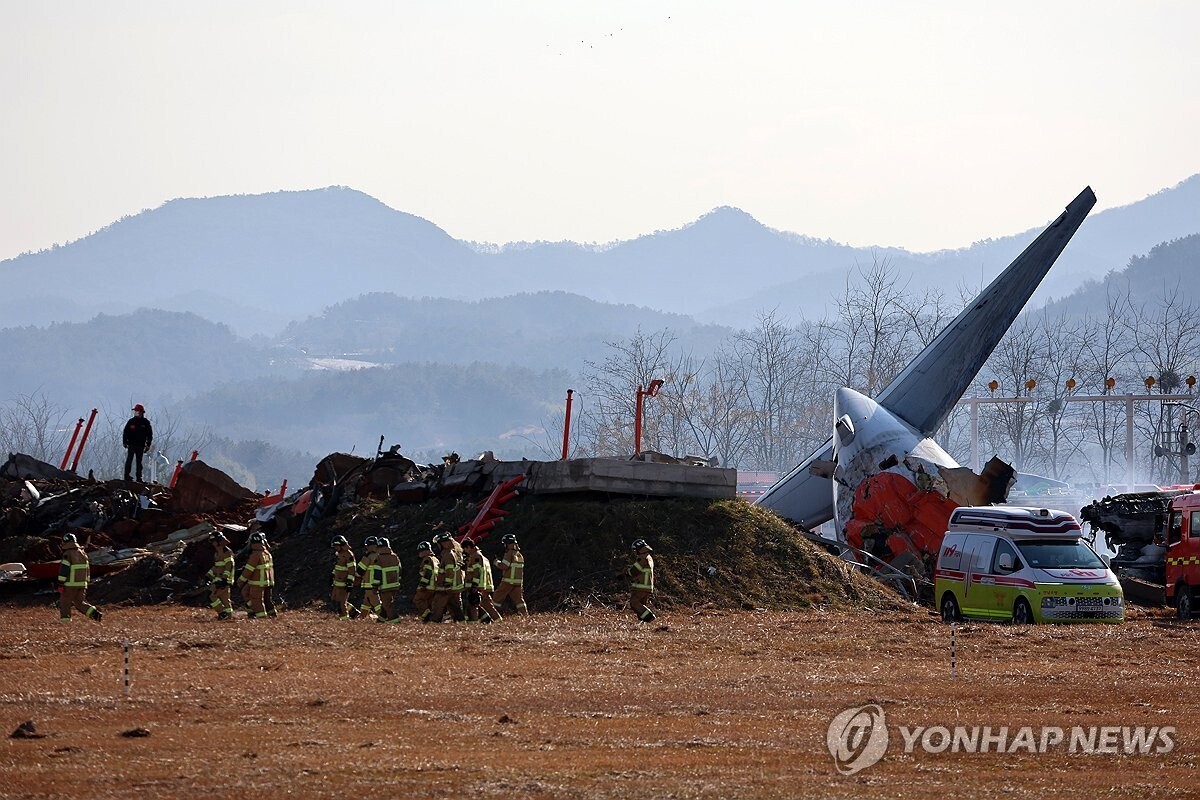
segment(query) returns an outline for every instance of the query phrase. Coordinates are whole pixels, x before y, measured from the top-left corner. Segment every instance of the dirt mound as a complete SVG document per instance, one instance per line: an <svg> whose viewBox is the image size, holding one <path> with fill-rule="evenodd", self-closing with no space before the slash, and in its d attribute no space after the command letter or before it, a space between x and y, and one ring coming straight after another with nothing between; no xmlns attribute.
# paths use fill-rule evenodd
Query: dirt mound
<svg viewBox="0 0 1200 800"><path fill-rule="evenodd" d="M501 533L517 534L526 558L525 597L534 610L570 610L595 605L621 605L628 599L630 542L645 537L655 549L657 605L732 608L799 609L817 606L836 608L877 608L910 607L894 594L807 541L776 516L739 500L667 499L588 499L526 496L508 505L503 525L483 542L483 552L494 559L503 550L499 543ZM454 530L475 514L474 503L441 499L419 505L393 506L367 500L308 534L287 539L274 547L279 595L292 607L323 601L327 597L332 560L331 538L344 534L360 555L364 538L371 535L388 536L403 562L404 605L416 584L416 543L430 538L435 524L442 523Z"/></svg>

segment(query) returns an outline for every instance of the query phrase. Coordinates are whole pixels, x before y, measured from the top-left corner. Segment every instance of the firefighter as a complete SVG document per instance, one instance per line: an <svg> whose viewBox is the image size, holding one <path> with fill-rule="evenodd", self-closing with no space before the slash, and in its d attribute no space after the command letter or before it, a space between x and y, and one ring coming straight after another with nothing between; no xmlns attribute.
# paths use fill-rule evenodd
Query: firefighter
<svg viewBox="0 0 1200 800"><path fill-rule="evenodd" d="M378 554L376 560L376 566L379 584L379 591L380 603L382 610L378 617L378 622L400 622L395 610L395 597L400 585L401 561L393 550L389 539L380 537L378 541Z"/></svg>
<svg viewBox="0 0 1200 800"><path fill-rule="evenodd" d="M463 577L461 547L449 533L444 532L433 536L433 545L440 548L441 565L437 586L431 606L431 621L441 623L448 607L455 622L462 622L465 618L462 605Z"/></svg>
<svg viewBox="0 0 1200 800"><path fill-rule="evenodd" d="M382 610L379 600L377 569L375 565L377 554L378 538L374 536L368 536L364 542L364 555L357 565L357 575L356 586L363 589L363 596L361 608L362 612L377 619L379 614Z"/></svg>
<svg viewBox="0 0 1200 800"><path fill-rule="evenodd" d="M417 552L420 559L418 586L413 598L413 603L420 618L423 623L428 623L432 617L432 601L434 597L440 572L440 564L438 558L434 556L431 543L427 541L422 541L417 546Z"/></svg>
<svg viewBox="0 0 1200 800"><path fill-rule="evenodd" d="M644 539L638 539L632 543L632 550L636 557L634 562L629 568L628 573L631 578L631 584L630 607L641 622L652 622L656 617L649 605L649 601L654 591L654 561L652 555L652 549Z"/></svg>
<svg viewBox="0 0 1200 800"><path fill-rule="evenodd" d="M332 583L331 600L337 611L341 620L348 620L359 615L358 609L348 603L349 592L353 586L357 562L354 554L344 536L337 536L332 543L335 556L335 560L331 579Z"/></svg>
<svg viewBox="0 0 1200 800"><path fill-rule="evenodd" d="M60 596L59 600L60 622L69 622L71 618L71 609L75 608L97 622L102 621L102 612L86 602L85 596L90 577L90 566L88 558L79 544L76 535L68 533L62 537L62 556L58 578Z"/></svg>
<svg viewBox="0 0 1200 800"><path fill-rule="evenodd" d="M260 534L262 538L262 543L265 557L270 565L270 570L271 580L263 589L263 603L268 617L273 618L277 617L277 610L274 601L274 582L273 555L266 534Z"/></svg>
<svg viewBox="0 0 1200 800"><path fill-rule="evenodd" d="M506 599L511 600L516 610L523 615L528 615L528 611L523 595L523 580L524 558L520 550L517 538L514 534L506 534L500 539L506 548L504 554L496 561L501 577L500 585L492 598L495 608L502 609Z"/></svg>
<svg viewBox="0 0 1200 800"><path fill-rule="evenodd" d="M494 585L490 562L474 541L467 539L462 544L466 561L466 581L467 595L466 610L468 623L481 620L484 624L501 621L501 617L492 600Z"/></svg>
<svg viewBox="0 0 1200 800"><path fill-rule="evenodd" d="M213 552L214 565L206 574L211 586L211 607L218 612L217 620L231 619L233 610L231 595L235 569L234 554L224 533L217 531L210 536Z"/></svg>
<svg viewBox="0 0 1200 800"><path fill-rule="evenodd" d="M264 595L267 588L274 585L273 559L266 547L266 536L260 532L250 535L250 555L236 583L249 607L248 617L254 619L266 618L268 613L264 603Z"/></svg>

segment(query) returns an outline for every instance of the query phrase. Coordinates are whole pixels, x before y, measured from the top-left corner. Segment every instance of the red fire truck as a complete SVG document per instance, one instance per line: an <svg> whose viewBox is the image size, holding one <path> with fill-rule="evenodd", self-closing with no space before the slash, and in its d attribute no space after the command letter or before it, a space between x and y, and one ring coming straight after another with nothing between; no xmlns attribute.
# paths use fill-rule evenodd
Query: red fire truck
<svg viewBox="0 0 1200 800"><path fill-rule="evenodd" d="M1200 588L1200 491L1193 491L1171 499L1169 517L1167 521L1165 543L1165 592L1167 602L1175 606L1179 619L1191 619L1195 611Z"/></svg>

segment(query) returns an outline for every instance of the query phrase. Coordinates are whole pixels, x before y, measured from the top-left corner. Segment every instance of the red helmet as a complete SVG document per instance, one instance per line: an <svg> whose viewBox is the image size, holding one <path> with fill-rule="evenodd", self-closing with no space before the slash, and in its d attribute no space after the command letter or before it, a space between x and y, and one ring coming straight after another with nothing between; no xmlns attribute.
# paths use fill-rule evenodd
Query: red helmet
<svg viewBox="0 0 1200 800"><path fill-rule="evenodd" d="M138 403L131 409L135 412L145 413L145 408L142 404Z"/></svg>

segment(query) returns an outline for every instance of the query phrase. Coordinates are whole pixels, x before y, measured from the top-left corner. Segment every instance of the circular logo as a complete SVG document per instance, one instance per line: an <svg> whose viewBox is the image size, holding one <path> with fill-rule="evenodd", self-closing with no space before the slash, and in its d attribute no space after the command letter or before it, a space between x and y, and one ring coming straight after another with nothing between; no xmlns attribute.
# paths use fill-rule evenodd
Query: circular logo
<svg viewBox="0 0 1200 800"><path fill-rule="evenodd" d="M828 749L833 757L839 773L849 776L875 764L883 757L889 742L884 710L876 703L844 710L835 716L828 727L826 740Z"/></svg>

